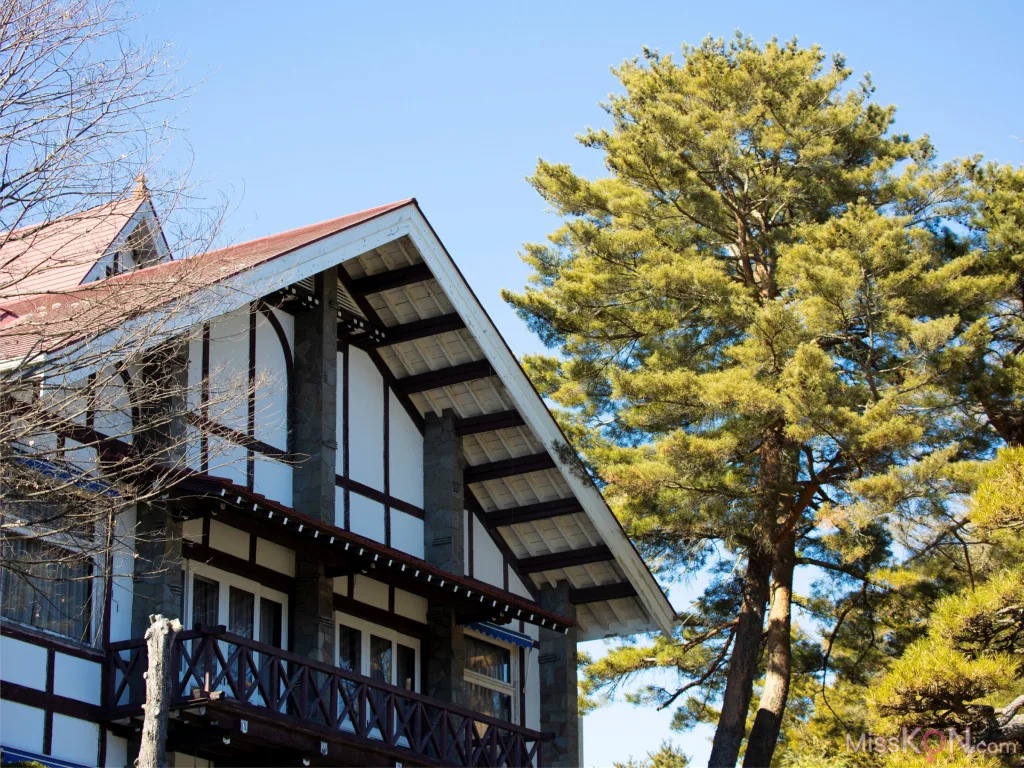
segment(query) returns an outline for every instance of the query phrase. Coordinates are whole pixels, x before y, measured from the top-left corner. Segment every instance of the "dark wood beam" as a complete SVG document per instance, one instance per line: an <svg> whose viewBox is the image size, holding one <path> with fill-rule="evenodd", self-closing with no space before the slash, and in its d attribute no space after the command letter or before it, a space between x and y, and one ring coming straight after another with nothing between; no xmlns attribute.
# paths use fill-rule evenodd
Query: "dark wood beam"
<svg viewBox="0 0 1024 768"><path fill-rule="evenodd" d="M461 329L465 327L465 323L456 312L443 315L415 321L385 328L380 338L354 340L353 343L364 349L374 349L379 347L401 343Z"/></svg>
<svg viewBox="0 0 1024 768"><path fill-rule="evenodd" d="M525 423L521 415L515 410L504 411L463 418L455 418L455 430L457 435L462 436L525 425Z"/></svg>
<svg viewBox="0 0 1024 768"><path fill-rule="evenodd" d="M387 328L377 319L363 318L352 312L342 307L337 309L338 319L338 332L339 338L346 334L355 339L359 339L359 345L368 345L374 342L381 342L385 335Z"/></svg>
<svg viewBox="0 0 1024 768"><path fill-rule="evenodd" d="M606 545L594 546L518 559L520 572L529 574L538 572L611 560L615 559Z"/></svg>
<svg viewBox="0 0 1024 768"><path fill-rule="evenodd" d="M546 451L541 453L501 460L480 465L467 467L464 471L464 480L466 484L505 477L548 469L555 467L555 462Z"/></svg>
<svg viewBox="0 0 1024 768"><path fill-rule="evenodd" d="M238 574L278 591L288 593L294 589L295 578L248 561L194 541L182 540L182 557L206 563L223 570Z"/></svg>
<svg viewBox="0 0 1024 768"><path fill-rule="evenodd" d="M432 279L433 276L426 264L421 262L413 265L352 280L350 286L346 286L353 296L363 296L388 290Z"/></svg>
<svg viewBox="0 0 1024 768"><path fill-rule="evenodd" d="M582 504L575 498L568 499L560 499L512 508L497 510L486 514L484 518L487 527L492 529L515 524L540 520L577 513L583 511Z"/></svg>
<svg viewBox="0 0 1024 768"><path fill-rule="evenodd" d="M334 593L333 598L335 610L368 620L386 627L390 627L416 638L424 638L429 628L427 624L396 614L375 606L364 603L340 594Z"/></svg>
<svg viewBox="0 0 1024 768"><path fill-rule="evenodd" d="M570 590L569 597L570 602L577 605L615 599L627 598L637 596L637 591L630 582L619 582L586 588Z"/></svg>
<svg viewBox="0 0 1024 768"><path fill-rule="evenodd" d="M487 377L493 375L493 370L487 360L480 360L418 374L394 380L393 390L398 394L407 395Z"/></svg>

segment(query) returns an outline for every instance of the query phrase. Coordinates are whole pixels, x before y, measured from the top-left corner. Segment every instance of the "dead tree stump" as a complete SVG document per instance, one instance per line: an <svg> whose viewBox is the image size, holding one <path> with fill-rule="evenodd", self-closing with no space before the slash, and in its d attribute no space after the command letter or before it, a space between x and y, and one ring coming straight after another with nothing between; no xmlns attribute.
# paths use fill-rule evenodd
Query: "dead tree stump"
<svg viewBox="0 0 1024 768"><path fill-rule="evenodd" d="M146 700L144 706L144 718L139 755L135 765L139 768L166 768L166 748L170 701L170 683L171 655L175 637L182 627L178 620L167 619L161 615L150 615L151 625L145 635L148 653L148 668L146 674Z"/></svg>

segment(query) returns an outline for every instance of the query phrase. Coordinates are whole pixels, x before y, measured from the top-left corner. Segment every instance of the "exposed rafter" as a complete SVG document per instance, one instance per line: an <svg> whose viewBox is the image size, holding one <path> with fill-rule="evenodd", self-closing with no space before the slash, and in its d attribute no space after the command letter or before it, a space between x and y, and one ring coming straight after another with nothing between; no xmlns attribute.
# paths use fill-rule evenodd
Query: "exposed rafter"
<svg viewBox="0 0 1024 768"><path fill-rule="evenodd" d="M467 484L506 477L554 468L556 464L547 452L540 453L506 459L475 466L466 467L464 474L464 480Z"/></svg>
<svg viewBox="0 0 1024 768"><path fill-rule="evenodd" d="M595 546L582 548L524 558L519 559L518 565L520 572L529 574L547 570L551 570L598 562L613 560L614 556L606 545L597 545Z"/></svg>
<svg viewBox="0 0 1024 768"><path fill-rule="evenodd" d="M583 511L581 503L575 498L566 498L517 507L497 510L486 514L485 519L487 527L493 528L569 515Z"/></svg>
<svg viewBox="0 0 1024 768"><path fill-rule="evenodd" d="M470 417L456 418L455 423L455 430L457 435L462 436L525 425L524 420L516 410L503 411Z"/></svg>
<svg viewBox="0 0 1024 768"><path fill-rule="evenodd" d="M425 263L419 263L408 266L352 280L351 285L345 286L353 296L364 296L428 280L434 277Z"/></svg>
<svg viewBox="0 0 1024 768"><path fill-rule="evenodd" d="M570 602L576 605L601 601L633 597L637 595L637 591L633 585L627 582L614 583L579 589L571 589L569 595Z"/></svg>
<svg viewBox="0 0 1024 768"><path fill-rule="evenodd" d="M480 360L405 377L400 379L396 379L394 388L397 393L407 395L418 392L426 391L490 376L493 372L488 361Z"/></svg>
<svg viewBox="0 0 1024 768"><path fill-rule="evenodd" d="M361 348L368 349L411 341L451 331L455 331L465 327L465 323L456 312L435 317L410 322L386 328L382 338L365 340L357 343Z"/></svg>

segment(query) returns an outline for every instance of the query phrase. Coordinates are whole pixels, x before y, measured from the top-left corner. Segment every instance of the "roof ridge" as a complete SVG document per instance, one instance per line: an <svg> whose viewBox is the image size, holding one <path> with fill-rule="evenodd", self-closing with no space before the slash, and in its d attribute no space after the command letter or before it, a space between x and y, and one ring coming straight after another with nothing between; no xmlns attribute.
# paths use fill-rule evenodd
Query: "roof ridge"
<svg viewBox="0 0 1024 768"><path fill-rule="evenodd" d="M137 207L145 203L146 199L129 197L112 200L81 211L66 214L50 220L32 224L27 224L12 230L6 230L0 231L0 236L13 236L22 233L29 233L35 230L43 230L57 224L79 219L105 208L126 204L133 204Z"/></svg>
<svg viewBox="0 0 1024 768"><path fill-rule="evenodd" d="M249 240L231 244L185 258L193 258L226 251L247 246L252 246L260 242L297 234L304 231L326 226L336 222L386 210L398 208L411 203L418 204L415 196L354 212L347 213L343 215L273 233Z"/></svg>

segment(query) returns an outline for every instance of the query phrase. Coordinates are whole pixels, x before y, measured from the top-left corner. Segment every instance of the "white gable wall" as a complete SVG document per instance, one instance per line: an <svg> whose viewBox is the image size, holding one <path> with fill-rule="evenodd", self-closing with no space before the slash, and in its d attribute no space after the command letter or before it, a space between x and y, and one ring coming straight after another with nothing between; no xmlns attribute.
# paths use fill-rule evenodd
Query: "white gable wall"
<svg viewBox="0 0 1024 768"><path fill-rule="evenodd" d="M393 392L389 392L389 428L390 492L392 496L420 507L423 507L423 438L416 426Z"/></svg>
<svg viewBox="0 0 1024 768"><path fill-rule="evenodd" d="M358 534L379 542L384 543L386 535L385 528L384 506L380 503L353 492L350 496L350 511L351 531Z"/></svg>
<svg viewBox="0 0 1024 768"><path fill-rule="evenodd" d="M255 457L254 476L254 492L289 507L293 504L293 467L289 464L257 453Z"/></svg>
<svg viewBox="0 0 1024 768"><path fill-rule="evenodd" d="M473 577L499 588L504 588L504 559L502 553L491 538L483 522L477 518L472 525L473 539Z"/></svg>
<svg viewBox="0 0 1024 768"><path fill-rule="evenodd" d="M111 599L111 641L115 642L130 639L132 635L132 620L134 559L136 512L134 506L120 515L118 520L117 541L112 558L113 581Z"/></svg>
<svg viewBox="0 0 1024 768"><path fill-rule="evenodd" d="M422 519L396 509L392 508L390 512L391 530L391 546L394 548L422 559L424 555L424 523Z"/></svg>
<svg viewBox="0 0 1024 768"><path fill-rule="evenodd" d="M372 361L366 353L354 347L350 347L349 376L349 465L351 478L378 491L384 491L384 471L383 464L384 446L383 379Z"/></svg>
<svg viewBox="0 0 1024 768"><path fill-rule="evenodd" d="M245 395L248 385L249 335L249 304L245 306L215 318L210 323L210 335L209 366L210 392L209 419L244 434L247 430L248 404Z"/></svg>
<svg viewBox="0 0 1024 768"><path fill-rule="evenodd" d="M344 353L338 351L336 356L337 370L336 433L337 450L336 455L336 474L343 475L344 461L344 442L343 438L345 427L343 400L344 395L343 388L345 380L344 373Z"/></svg>
<svg viewBox="0 0 1024 768"><path fill-rule="evenodd" d="M287 450L288 385L285 353L276 331L263 313L258 311L256 327L256 367L255 438L277 449Z"/></svg>

